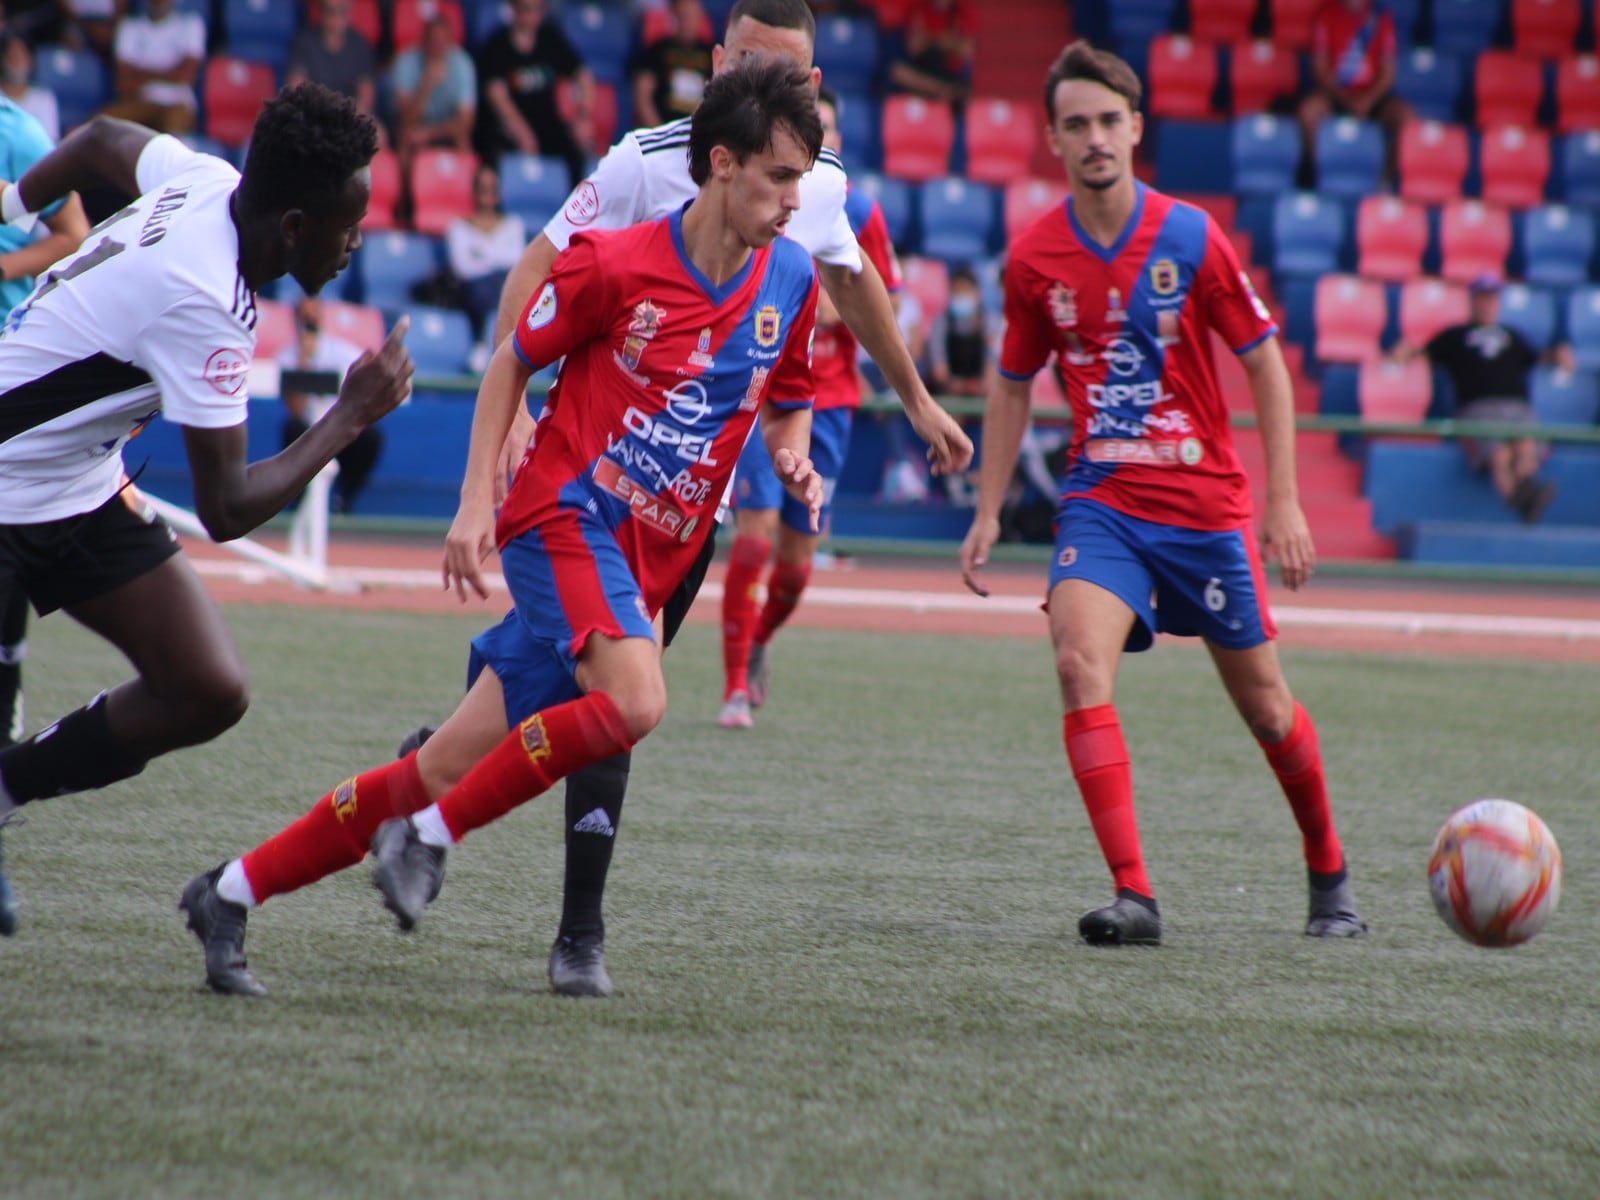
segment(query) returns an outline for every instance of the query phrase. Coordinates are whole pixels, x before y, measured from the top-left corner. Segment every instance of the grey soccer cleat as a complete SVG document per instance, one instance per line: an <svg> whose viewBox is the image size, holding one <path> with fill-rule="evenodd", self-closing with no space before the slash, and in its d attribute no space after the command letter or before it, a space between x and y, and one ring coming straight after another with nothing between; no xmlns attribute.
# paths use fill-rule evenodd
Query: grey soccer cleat
<svg viewBox="0 0 1600 1200"><path fill-rule="evenodd" d="M751 713L751 700L745 691L735 691L725 701L719 713L718 720L719 727L727 729L748 729L753 727L753 719Z"/></svg>
<svg viewBox="0 0 1600 1200"><path fill-rule="evenodd" d="M1129 889L1119 889L1118 897L1111 905L1086 912L1079 919L1079 932L1084 941L1095 946L1138 945L1155 946L1161 942L1161 922L1156 901L1152 898L1140 898Z"/></svg>
<svg viewBox="0 0 1600 1200"><path fill-rule="evenodd" d="M385 907L395 915L402 931L411 931L420 919L426 906L436 898L442 886L446 853L445 848L426 845L421 841L414 824L408 817L384 821L373 837L371 847L375 860L371 884L383 894Z"/></svg>
<svg viewBox="0 0 1600 1200"><path fill-rule="evenodd" d="M437 730L433 727L424 725L405 736L399 744L396 754L396 759L402 759L411 753L418 750Z"/></svg>
<svg viewBox="0 0 1600 1200"><path fill-rule="evenodd" d="M183 890L178 907L187 917L187 925L204 947L207 986L221 994L247 996L263 996L268 991L248 969L243 949L248 912L244 906L222 899L215 888L223 867L218 867L193 877Z"/></svg>
<svg viewBox="0 0 1600 1200"><path fill-rule="evenodd" d="M1328 878L1309 871L1309 916L1305 931L1308 936L1323 937L1357 937L1367 932L1368 927L1356 912L1347 871L1340 870L1335 882L1327 883Z"/></svg>
<svg viewBox="0 0 1600 1200"><path fill-rule="evenodd" d="M768 662L768 647L758 643L752 643L747 661L747 684L751 708L759 708L764 705L768 696L770 684L770 670Z"/></svg>
<svg viewBox="0 0 1600 1200"><path fill-rule="evenodd" d="M553 991L559 994L577 997L606 997L612 994L613 985L605 966L603 931L576 935L560 934L552 945L548 965L549 980Z"/></svg>

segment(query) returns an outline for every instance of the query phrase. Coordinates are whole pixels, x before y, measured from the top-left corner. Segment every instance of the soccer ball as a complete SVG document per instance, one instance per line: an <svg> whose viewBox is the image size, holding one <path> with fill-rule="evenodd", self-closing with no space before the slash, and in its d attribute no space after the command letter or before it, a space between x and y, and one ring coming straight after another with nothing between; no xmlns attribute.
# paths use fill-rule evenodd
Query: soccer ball
<svg viewBox="0 0 1600 1200"><path fill-rule="evenodd" d="M1562 880L1562 863L1559 848L1549 828L1536 814L1518 803L1503 799L1481 799L1453 813L1438 833L1428 865L1432 896L1440 917L1461 937L1481 947L1506 947L1521 944L1538 934L1558 907Z"/></svg>

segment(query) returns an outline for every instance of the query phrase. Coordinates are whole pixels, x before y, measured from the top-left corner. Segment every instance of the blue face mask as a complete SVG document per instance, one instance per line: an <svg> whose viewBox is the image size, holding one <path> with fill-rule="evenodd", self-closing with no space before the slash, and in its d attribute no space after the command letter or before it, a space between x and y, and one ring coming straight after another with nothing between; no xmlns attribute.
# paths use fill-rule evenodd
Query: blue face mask
<svg viewBox="0 0 1600 1200"><path fill-rule="evenodd" d="M949 314L954 320L965 322L972 320L978 313L978 303L977 298L969 295L951 297L948 307Z"/></svg>

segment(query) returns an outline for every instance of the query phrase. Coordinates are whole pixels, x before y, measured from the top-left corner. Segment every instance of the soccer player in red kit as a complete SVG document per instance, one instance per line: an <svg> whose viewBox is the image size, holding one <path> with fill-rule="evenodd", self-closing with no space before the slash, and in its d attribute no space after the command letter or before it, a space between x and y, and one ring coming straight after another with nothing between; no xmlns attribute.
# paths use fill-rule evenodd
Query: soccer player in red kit
<svg viewBox="0 0 1600 1200"><path fill-rule="evenodd" d="M514 334L496 350L479 392L460 507L445 542L444 585L487 596L482 562L496 547L516 606L503 622L473 640L470 689L453 714L418 750L334 788L299 821L248 854L191 879L180 904L205 949L208 984L220 992L253 995L264 990L245 965L242 948L247 908L375 855L374 882L405 930L439 892L446 848L584 766L632 748L664 715L666 690L652 621L697 559L758 409L777 473L816 519L822 491L807 454L813 386L808 347L818 288L810 256L783 233L822 139L809 74L785 61L753 59L714 78L692 120L688 159L701 191L683 210L628 230L579 235L528 304ZM566 362L502 508L495 510L498 455L533 370L563 358Z"/></svg>
<svg viewBox="0 0 1600 1200"><path fill-rule="evenodd" d="M1301 831L1310 891L1308 935L1355 936L1366 930L1355 910L1343 853L1331 814L1315 728L1288 688L1277 656L1245 476L1235 452L1209 346L1214 329L1245 364L1265 446L1267 486L1258 539L1292 590L1305 585L1315 566L1314 546L1297 495L1291 389L1272 323L1221 231L1204 212L1144 187L1132 174L1132 157L1142 131L1139 79L1123 60L1080 41L1065 48L1048 73L1044 94L1051 145L1066 167L1072 198L1018 235L1009 248L1004 286L1006 327L997 379L986 407L978 511L960 552L963 580L982 595L979 573L999 535L998 515L1028 421L1030 380L1053 353L1059 357L1074 415L1074 434L1060 504L1046 607L1063 704L1065 752L1117 890L1113 904L1083 914L1078 932L1091 945L1159 944L1162 923L1141 852L1128 754L1112 698L1120 655L1149 647L1156 632L1202 637L1232 701L1265 752Z"/></svg>

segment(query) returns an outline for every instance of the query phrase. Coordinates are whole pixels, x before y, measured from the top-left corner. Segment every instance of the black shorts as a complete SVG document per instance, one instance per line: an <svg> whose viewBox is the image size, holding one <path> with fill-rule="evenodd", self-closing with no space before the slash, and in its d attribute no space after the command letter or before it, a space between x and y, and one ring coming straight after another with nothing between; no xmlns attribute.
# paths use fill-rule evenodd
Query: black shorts
<svg viewBox="0 0 1600 1200"><path fill-rule="evenodd" d="M119 493L92 512L45 523L0 526L0 578L18 581L37 612L42 615L83 602L112 591L153 570L181 550L175 534L159 517L134 512Z"/></svg>
<svg viewBox="0 0 1600 1200"><path fill-rule="evenodd" d="M699 555L687 574L662 609L663 631L663 648L671 645L703 583L715 551L715 542L718 526L714 524Z"/></svg>

